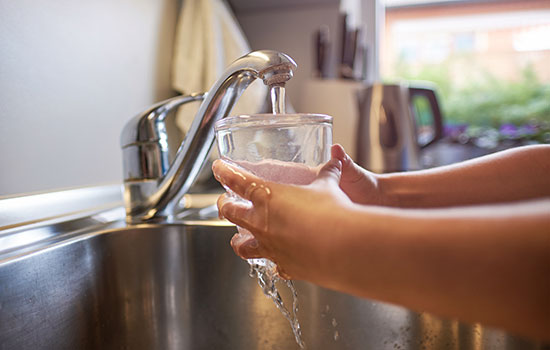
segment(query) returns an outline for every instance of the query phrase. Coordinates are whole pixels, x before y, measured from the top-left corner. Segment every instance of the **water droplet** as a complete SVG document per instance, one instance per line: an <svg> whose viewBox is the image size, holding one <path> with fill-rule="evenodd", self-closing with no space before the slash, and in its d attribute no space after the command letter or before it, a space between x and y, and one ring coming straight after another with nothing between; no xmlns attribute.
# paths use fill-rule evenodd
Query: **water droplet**
<svg viewBox="0 0 550 350"><path fill-rule="evenodd" d="M335 327L338 325L338 324L335 318L332 318L332 326Z"/></svg>
<svg viewBox="0 0 550 350"><path fill-rule="evenodd" d="M263 184L259 184L259 186L256 182L252 182L248 187L245 192L245 197L247 198L251 198L252 194L257 190L263 190L266 194L269 197L271 194L271 189Z"/></svg>
<svg viewBox="0 0 550 350"><path fill-rule="evenodd" d="M249 276L252 278L256 277L256 269L254 268L254 264L250 264L249 267L250 267L249 272Z"/></svg>
<svg viewBox="0 0 550 350"><path fill-rule="evenodd" d="M247 178L246 177L243 173L232 167L228 167L229 170L234 174L242 178L243 181L246 181Z"/></svg>

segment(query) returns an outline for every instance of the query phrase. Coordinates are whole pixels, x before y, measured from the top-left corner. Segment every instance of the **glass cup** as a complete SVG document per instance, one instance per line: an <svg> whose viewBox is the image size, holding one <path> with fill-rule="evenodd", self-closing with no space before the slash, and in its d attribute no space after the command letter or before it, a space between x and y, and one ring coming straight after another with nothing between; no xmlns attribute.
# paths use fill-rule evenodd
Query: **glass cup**
<svg viewBox="0 0 550 350"><path fill-rule="evenodd" d="M330 159L330 148L332 144L332 117L318 114L258 114L254 115L244 115L226 118L219 121L215 124L215 128L218 150L220 157L233 163L266 180L280 183L304 185L311 183L316 177L320 167ZM264 259L250 259L249 263L264 265L268 262ZM230 194L235 195L230 190L226 188ZM239 232L243 232L243 228L238 228Z"/></svg>

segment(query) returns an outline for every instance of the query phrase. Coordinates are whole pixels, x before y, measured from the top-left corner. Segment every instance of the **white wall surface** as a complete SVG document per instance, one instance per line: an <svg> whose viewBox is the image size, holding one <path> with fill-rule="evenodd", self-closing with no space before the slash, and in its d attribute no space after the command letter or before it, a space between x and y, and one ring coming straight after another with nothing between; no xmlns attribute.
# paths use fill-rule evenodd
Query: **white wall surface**
<svg viewBox="0 0 550 350"><path fill-rule="evenodd" d="M0 0L0 196L78 186L117 182L121 182L121 154L119 144L119 135L126 121L152 103L173 95L169 82L172 45L179 5L177 0L16 0Z"/></svg>

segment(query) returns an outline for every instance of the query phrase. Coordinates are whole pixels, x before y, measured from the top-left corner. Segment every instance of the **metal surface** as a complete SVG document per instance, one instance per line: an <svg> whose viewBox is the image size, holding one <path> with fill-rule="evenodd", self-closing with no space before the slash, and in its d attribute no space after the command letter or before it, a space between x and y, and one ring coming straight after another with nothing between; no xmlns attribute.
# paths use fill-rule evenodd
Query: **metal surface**
<svg viewBox="0 0 550 350"><path fill-rule="evenodd" d="M442 116L434 90L430 88L410 87L405 84L394 85L382 84L375 84L359 91L359 120L358 125L356 163L369 170L380 173L421 169L420 148L428 146L442 137ZM433 135L427 140L419 141L417 119L419 119L414 107L413 101L414 97L424 97L429 104L432 116Z"/></svg>
<svg viewBox="0 0 550 350"><path fill-rule="evenodd" d="M30 252L37 251L79 235L103 230L109 227L125 227L125 213L122 202L121 185L112 185L60 191L0 199L0 261ZM178 215L176 219L181 225L222 226L233 226L229 222L219 219L215 203L220 194L219 189L213 188L214 192L189 194L185 195L185 210Z"/></svg>
<svg viewBox="0 0 550 350"><path fill-rule="evenodd" d="M196 95L177 97L160 103L130 121L124 128L121 138L121 146L123 150L125 201L128 221L134 223L150 221L165 222L173 220L180 207L180 200L184 194L188 192L205 162L214 140L214 123L229 114L233 106L245 89L256 79L261 79L269 86L283 84L292 77L296 64L291 58L284 54L268 50L250 52L232 63L207 94L199 109L186 137L180 146L172 164L168 161L171 150L167 142L165 116L181 104L201 99L205 95Z"/></svg>
<svg viewBox="0 0 550 350"><path fill-rule="evenodd" d="M167 123L167 117L179 107L184 104L203 101L205 94L193 94L186 96L177 96L158 103L152 106L147 110L130 120L125 126L121 135L121 146L123 153L123 176L125 180L138 180L157 179L162 177L169 168L177 149L173 149L168 142Z"/></svg>
<svg viewBox="0 0 550 350"><path fill-rule="evenodd" d="M255 279L248 277L248 264L235 256L228 243L235 227L168 225L127 226L120 220L90 229L29 251L0 259L0 350L18 349L232 349L297 349L289 324L270 301L262 293ZM340 294L302 282L296 282L300 305L299 317L305 341L310 349L466 349L538 349L538 344L477 325L467 325L413 312L402 308Z"/></svg>
<svg viewBox="0 0 550 350"><path fill-rule="evenodd" d="M70 213L74 214L94 210L98 211L121 206L123 204L122 199L122 186L120 185L110 185L89 187L70 189L53 192L37 193L18 196L0 197L0 232L7 229L38 222L46 220L50 220L64 216ZM0 250L3 246L0 241Z"/></svg>

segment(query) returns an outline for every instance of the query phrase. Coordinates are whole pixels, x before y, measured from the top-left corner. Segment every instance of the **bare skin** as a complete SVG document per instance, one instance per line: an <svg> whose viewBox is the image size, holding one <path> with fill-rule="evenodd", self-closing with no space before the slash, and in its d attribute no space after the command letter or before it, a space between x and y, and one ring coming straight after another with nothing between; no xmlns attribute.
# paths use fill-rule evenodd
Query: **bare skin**
<svg viewBox="0 0 550 350"><path fill-rule="evenodd" d="M550 175L550 146L526 147L447 167L401 174L378 175L359 168L337 144L332 150L332 158L320 171L315 181L307 186L284 185L263 180L224 161L216 161L213 166L214 174L219 181L253 204L247 205L223 194L218 201L219 213L232 222L249 230L253 235L235 235L231 243L236 253L243 258L266 257L276 262L282 277L305 280L329 288L362 297L376 299L469 322L478 322L502 328L521 335L550 340Z"/></svg>
<svg viewBox="0 0 550 350"><path fill-rule="evenodd" d="M461 163L422 171L376 175L356 165L338 145L333 151L343 163L343 170L340 188L355 202L361 204L370 204L412 208L422 208L509 202L550 196L550 145L535 146L518 148Z"/></svg>

